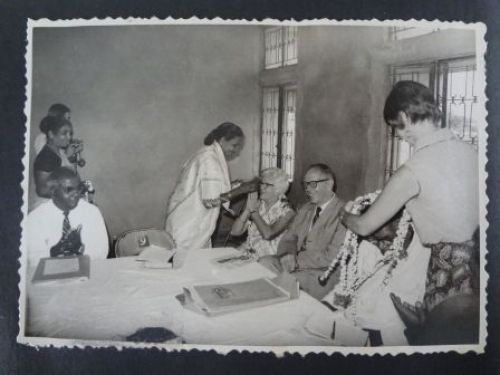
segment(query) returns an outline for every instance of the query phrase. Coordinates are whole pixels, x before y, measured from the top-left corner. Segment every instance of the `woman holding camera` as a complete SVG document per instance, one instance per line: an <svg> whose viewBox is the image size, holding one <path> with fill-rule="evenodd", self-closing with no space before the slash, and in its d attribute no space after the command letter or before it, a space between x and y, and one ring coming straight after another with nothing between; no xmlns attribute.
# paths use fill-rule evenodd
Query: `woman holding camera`
<svg viewBox="0 0 500 375"><path fill-rule="evenodd" d="M64 104L60 103L55 103L50 106L47 113L47 116L63 118L69 121L71 120L71 111L69 107ZM34 145L35 155L38 155L46 144L47 142L47 137L46 133L48 129L46 129L47 123L46 121L41 121L39 128L41 132L35 139L33 145Z"/></svg>
<svg viewBox="0 0 500 375"><path fill-rule="evenodd" d="M82 151L83 144L71 144L73 131L71 122L63 117L47 116L42 121L40 126L45 132L47 139L46 144L38 154L34 163L34 172L36 191L37 195L41 198L50 198L51 194L50 176L52 172L62 166L72 167L74 165L67 159Z"/></svg>

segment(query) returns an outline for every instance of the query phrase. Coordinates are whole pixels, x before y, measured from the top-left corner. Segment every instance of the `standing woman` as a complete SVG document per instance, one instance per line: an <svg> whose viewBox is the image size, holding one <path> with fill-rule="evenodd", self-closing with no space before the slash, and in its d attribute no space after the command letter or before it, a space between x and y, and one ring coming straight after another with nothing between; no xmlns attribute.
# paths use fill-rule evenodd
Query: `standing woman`
<svg viewBox="0 0 500 375"><path fill-rule="evenodd" d="M395 128L397 136L405 140L413 146L415 151L411 159L399 168L390 179L377 199L366 213L358 216L346 212L343 221L348 228L363 236L373 233L396 214L402 207L406 208L412 219L416 231L423 245L431 249L431 257L427 271L426 290L423 305L411 306L395 295L391 296L397 310L407 327L407 335L411 344L441 344L477 342L478 312L478 243L472 238L479 225L478 164L477 155L473 147L459 140L449 129L440 127L441 114L430 90L421 84L410 81L401 81L396 84L386 100L384 111L384 117L387 124Z"/></svg>
<svg viewBox="0 0 500 375"><path fill-rule="evenodd" d="M171 234L178 249L194 249L211 247L211 237L215 229L221 206L220 195L231 190L231 183L227 163L238 157L244 146L244 134L240 127L230 122L226 122L221 124L207 135L204 140L205 146L193 155L184 165L173 192L168 201L166 224L166 231Z"/></svg>
<svg viewBox="0 0 500 375"><path fill-rule="evenodd" d="M61 166L72 166L65 156L68 155L70 156L76 152L78 152L78 148L68 148L72 137L72 124L66 119L62 117L46 116L41 123L41 127L45 132L47 140L45 145L36 157L34 164L34 174L36 193L39 198L35 204L36 206L51 197L52 189L50 182L50 174Z"/></svg>
<svg viewBox="0 0 500 375"><path fill-rule="evenodd" d="M71 112L70 108L65 105L61 103L55 103L50 106L48 110L47 116L56 117L60 117L65 119L69 121L71 120ZM38 155L41 151L47 142L47 137L46 135L47 131L46 127L47 123L42 120L39 126L41 132L35 139L34 144L35 154Z"/></svg>

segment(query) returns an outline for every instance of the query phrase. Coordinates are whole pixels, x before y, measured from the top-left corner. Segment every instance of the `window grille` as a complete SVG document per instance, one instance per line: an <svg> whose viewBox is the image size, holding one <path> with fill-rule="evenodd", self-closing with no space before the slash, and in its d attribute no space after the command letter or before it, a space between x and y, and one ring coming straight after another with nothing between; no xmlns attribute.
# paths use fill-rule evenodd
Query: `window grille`
<svg viewBox="0 0 500 375"><path fill-rule="evenodd" d="M297 58L297 39L298 31L297 27L284 27L284 58L283 65L290 65L297 64L298 59Z"/></svg>
<svg viewBox="0 0 500 375"><path fill-rule="evenodd" d="M282 39L283 27L276 27L265 30L265 68L268 69L279 67L282 65L283 46Z"/></svg>
<svg viewBox="0 0 500 375"><path fill-rule="evenodd" d="M263 88L263 118L261 138L261 169L272 167L276 167L281 168L286 171L290 178L293 179L295 156L295 145L296 103L297 91L295 86L286 86L282 87Z"/></svg>
<svg viewBox="0 0 500 375"><path fill-rule="evenodd" d="M273 27L265 30L265 69L270 69L289 65L297 64L297 45L298 27Z"/></svg>
<svg viewBox="0 0 500 375"><path fill-rule="evenodd" d="M473 145L477 145L477 140L478 134L477 129L479 114L476 78L476 67L473 59L461 60L440 63L440 90L439 100L443 111L442 126L450 128L459 138Z"/></svg>
<svg viewBox="0 0 500 375"><path fill-rule="evenodd" d="M393 84L402 80L413 80L428 86L434 93L442 112L442 127L448 127L461 139L473 145L477 145L477 128L480 114L477 101L476 69L474 58L460 58L462 59L441 60L419 65L396 66L391 68L391 80ZM387 148L386 179L390 177L398 167L404 163L413 154L413 149L405 142L397 138L392 127L388 133Z"/></svg>
<svg viewBox="0 0 500 375"><path fill-rule="evenodd" d="M280 167L287 173L290 179L293 179L295 152L295 133L296 111L296 100L297 92L295 87L285 87L283 99L283 124L281 134L282 139L281 142L281 163Z"/></svg>
<svg viewBox="0 0 500 375"><path fill-rule="evenodd" d="M278 155L278 134L279 100L279 88L265 88L263 91L263 118L261 138L261 169L272 167L277 165Z"/></svg>

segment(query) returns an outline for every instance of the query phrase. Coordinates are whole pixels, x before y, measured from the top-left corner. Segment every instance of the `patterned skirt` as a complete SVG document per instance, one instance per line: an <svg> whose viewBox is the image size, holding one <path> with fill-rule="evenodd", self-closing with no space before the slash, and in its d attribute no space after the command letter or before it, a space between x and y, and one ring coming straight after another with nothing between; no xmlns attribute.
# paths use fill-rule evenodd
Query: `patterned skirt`
<svg viewBox="0 0 500 375"><path fill-rule="evenodd" d="M478 230L472 239L462 243L447 243L443 242L435 244L427 245L431 250L431 257L427 272L426 289L424 300L427 311L432 310L438 304L451 297L458 295L466 295L477 294L479 289L479 242L476 235Z"/></svg>

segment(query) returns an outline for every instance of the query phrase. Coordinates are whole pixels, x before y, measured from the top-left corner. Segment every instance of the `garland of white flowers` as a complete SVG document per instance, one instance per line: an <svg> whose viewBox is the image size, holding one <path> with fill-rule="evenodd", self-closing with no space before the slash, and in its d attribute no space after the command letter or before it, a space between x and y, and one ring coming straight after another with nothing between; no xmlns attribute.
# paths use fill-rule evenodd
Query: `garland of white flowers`
<svg viewBox="0 0 500 375"><path fill-rule="evenodd" d="M399 222L395 237L389 249L381 260L376 264L372 273L360 279L358 276L358 235L351 230L347 230L344 241L336 257L325 272L319 279L320 284L324 285L340 263L340 277L339 282L334 289L334 299L333 304L337 307L345 308L349 305L355 308L356 291L363 283L374 275L383 265L390 264L383 281L384 287L388 282L399 260L407 256L404 245L409 229L411 218L405 209ZM356 198L350 213L359 214L367 206L373 203L380 193L380 189L372 193Z"/></svg>

